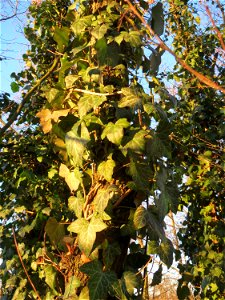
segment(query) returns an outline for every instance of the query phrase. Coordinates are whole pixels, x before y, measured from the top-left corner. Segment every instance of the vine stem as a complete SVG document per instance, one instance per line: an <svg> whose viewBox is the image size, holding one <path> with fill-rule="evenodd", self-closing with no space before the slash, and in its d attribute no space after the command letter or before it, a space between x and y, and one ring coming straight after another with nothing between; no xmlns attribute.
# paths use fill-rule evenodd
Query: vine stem
<svg viewBox="0 0 225 300"><path fill-rule="evenodd" d="M225 94L225 88L224 88L218 84L194 69L189 65L181 58L176 55L174 51L167 46L163 41L154 31L149 25L144 18L138 11L134 5L128 0L125 0L128 4L131 10L139 19L145 26L149 32L150 35L154 37L157 41L159 46L164 50L165 50L171 54L176 60L179 64L187 70L193 75L201 82L212 88L216 90L218 90Z"/></svg>
<svg viewBox="0 0 225 300"><path fill-rule="evenodd" d="M37 296L38 299L41 300L41 298L32 281L25 266L21 255L19 249L16 237L14 228L12 228L13 235L15 247L22 266L27 277L29 282Z"/></svg>

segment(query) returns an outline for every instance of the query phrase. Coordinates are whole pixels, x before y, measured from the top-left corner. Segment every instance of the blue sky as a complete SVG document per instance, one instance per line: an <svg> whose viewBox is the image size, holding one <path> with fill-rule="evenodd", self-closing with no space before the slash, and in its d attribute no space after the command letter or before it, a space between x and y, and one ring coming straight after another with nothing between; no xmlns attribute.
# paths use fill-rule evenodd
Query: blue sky
<svg viewBox="0 0 225 300"><path fill-rule="evenodd" d="M24 65L22 60L22 56L26 51L28 47L28 42L25 38L23 34L23 27L26 23L26 16L25 12L28 6L30 1L26 0L19 0L18 12L18 16L5 21L0 21L0 57L5 57L8 59L0 61L0 92L4 91L8 92L12 94L10 86L11 80L10 76L12 72L18 72L22 70ZM10 7L10 1L4 0L0 0L0 18L7 16L11 16L14 12L14 7ZM17 1L13 0L12 5Z"/></svg>

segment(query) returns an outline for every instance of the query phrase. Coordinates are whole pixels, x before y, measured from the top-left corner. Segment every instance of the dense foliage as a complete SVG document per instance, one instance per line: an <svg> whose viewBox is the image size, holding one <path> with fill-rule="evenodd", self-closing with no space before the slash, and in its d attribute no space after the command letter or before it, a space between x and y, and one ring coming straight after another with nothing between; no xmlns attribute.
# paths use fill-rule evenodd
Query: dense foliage
<svg viewBox="0 0 225 300"><path fill-rule="evenodd" d="M223 299L225 274L224 239L224 161L224 95L220 91L200 83L208 81L192 74L185 68L185 64L223 87L224 80L224 66L221 62L220 41L212 28L203 28L200 23L197 9L186 1L167 1L164 8L166 15L164 20L162 4L151 1L97 1L46 0L33 2L29 9L29 23L24 32L30 43L30 49L23 57L26 64L25 70L18 74L12 73L14 80L11 86L13 92L21 91L22 100L19 105L11 100L7 94L0 95L2 117L9 125L1 128L0 192L1 244L3 261L1 267L2 289L3 299L149 299L148 286L161 283L164 263L169 269L174 260L179 260L180 278L178 288L178 299L186 299L190 293L205 299ZM186 263L181 263L181 251L175 249L165 233L165 217L169 212L175 214L185 206L189 208L184 230L179 233L181 249L189 258ZM186 63L177 63L172 73L159 68L165 49L163 42L158 46L159 36L164 40L173 38L174 54ZM148 265L156 254L162 261L152 280L148 281ZM172 96L166 88L167 81L178 85L177 94ZM219 31L223 32L224 24L221 20ZM11 126L18 116L17 127ZM154 38L151 29L158 35L158 40Z"/></svg>

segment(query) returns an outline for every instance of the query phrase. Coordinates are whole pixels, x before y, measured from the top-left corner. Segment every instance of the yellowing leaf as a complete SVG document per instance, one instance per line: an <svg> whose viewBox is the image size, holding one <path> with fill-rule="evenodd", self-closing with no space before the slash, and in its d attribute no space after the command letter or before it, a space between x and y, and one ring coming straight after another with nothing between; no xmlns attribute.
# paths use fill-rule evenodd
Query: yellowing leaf
<svg viewBox="0 0 225 300"><path fill-rule="evenodd" d="M53 111L52 113L49 109L43 109L35 115L39 118L40 118L40 123L42 127L43 132L46 133L50 132L52 128L52 124L51 120L53 119L56 123L58 121L59 117L68 115L69 109Z"/></svg>
<svg viewBox="0 0 225 300"><path fill-rule="evenodd" d="M69 109L65 109L61 110L53 111L51 118L56 122L58 122L58 119L63 116L67 116L69 112Z"/></svg>
<svg viewBox="0 0 225 300"><path fill-rule="evenodd" d="M51 131L52 127L51 120L51 111L48 109L43 109L35 115L39 118L40 118L40 124L42 128L42 129L45 134Z"/></svg>
<svg viewBox="0 0 225 300"><path fill-rule="evenodd" d="M69 170L66 165L62 164L60 165L59 174L60 176L65 178L65 180L71 191L76 191L78 188L82 180L81 176L82 176L80 172L79 173L79 169L75 169L72 171Z"/></svg>

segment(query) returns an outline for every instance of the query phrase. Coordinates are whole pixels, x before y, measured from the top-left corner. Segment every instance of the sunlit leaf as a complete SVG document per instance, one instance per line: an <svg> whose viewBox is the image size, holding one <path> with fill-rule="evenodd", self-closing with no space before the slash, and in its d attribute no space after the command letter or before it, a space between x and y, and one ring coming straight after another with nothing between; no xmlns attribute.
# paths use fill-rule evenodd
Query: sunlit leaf
<svg viewBox="0 0 225 300"><path fill-rule="evenodd" d="M50 217L47 222L45 226L45 230L47 234L50 239L50 240L53 245L57 245L63 238L65 234L65 232L64 225L57 222L57 221L54 217Z"/></svg>
<svg viewBox="0 0 225 300"><path fill-rule="evenodd" d="M101 162L99 166L98 167L98 173L102 176L109 182L112 180L113 171L116 165L114 160L110 159L109 159L106 161Z"/></svg>
<svg viewBox="0 0 225 300"><path fill-rule="evenodd" d="M105 24L98 26L94 28L91 32L92 35L98 40L100 40L106 33L108 29L108 26Z"/></svg>

